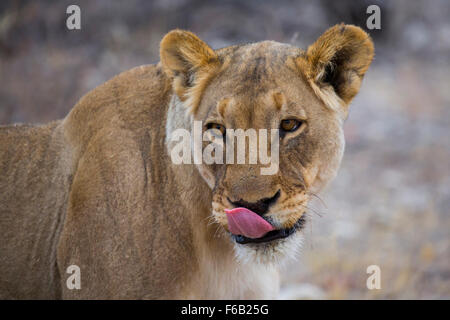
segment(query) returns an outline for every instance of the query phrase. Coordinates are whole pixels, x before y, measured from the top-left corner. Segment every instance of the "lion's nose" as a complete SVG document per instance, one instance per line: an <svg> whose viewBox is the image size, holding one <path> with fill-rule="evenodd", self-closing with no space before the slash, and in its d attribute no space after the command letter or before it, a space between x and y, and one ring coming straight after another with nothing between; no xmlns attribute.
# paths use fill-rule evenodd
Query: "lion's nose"
<svg viewBox="0 0 450 320"><path fill-rule="evenodd" d="M261 215L265 214L268 210L271 204L275 203L279 197L280 195L280 190L278 190L272 197L266 198L261 199L255 202L248 202L242 199L241 199L237 201L231 201L228 197L228 199L234 206L239 207L243 207L248 209L260 215Z"/></svg>

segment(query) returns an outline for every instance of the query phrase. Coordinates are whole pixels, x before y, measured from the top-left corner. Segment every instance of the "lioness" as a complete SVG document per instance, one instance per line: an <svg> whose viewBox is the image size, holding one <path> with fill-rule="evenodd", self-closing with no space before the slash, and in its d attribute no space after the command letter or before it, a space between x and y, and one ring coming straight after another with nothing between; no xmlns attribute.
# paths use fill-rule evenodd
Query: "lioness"
<svg viewBox="0 0 450 320"><path fill-rule="evenodd" d="M214 50L189 31L173 30L163 38L160 48L161 63L142 66L120 74L84 96L63 120L40 126L18 125L0 127L0 298L67 298L71 299L126 298L138 299L189 298L273 298L277 296L279 262L296 252L300 244L308 199L335 176L344 151L343 123L348 113L348 105L359 89L363 77L373 58L374 50L370 37L359 28L351 25L336 25L328 30L305 51L291 45L267 41ZM179 128L190 130L194 120L203 121L203 129L223 132L227 129L279 129L279 169L275 174L263 175L259 170L264 164L174 164L170 155L175 142L169 137ZM81 289L67 286L67 269L73 265L80 267Z"/></svg>

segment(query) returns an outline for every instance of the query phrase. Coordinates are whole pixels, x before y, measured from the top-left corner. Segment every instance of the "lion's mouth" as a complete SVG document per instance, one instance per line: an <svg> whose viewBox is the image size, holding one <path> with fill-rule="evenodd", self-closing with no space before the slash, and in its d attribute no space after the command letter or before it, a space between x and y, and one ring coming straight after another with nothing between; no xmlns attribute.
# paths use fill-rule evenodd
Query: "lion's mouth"
<svg viewBox="0 0 450 320"><path fill-rule="evenodd" d="M258 243L262 243L271 242L279 239L283 239L288 237L295 233L298 230L302 229L305 223L305 219L303 215L291 228L279 229L274 230L270 231L263 236L258 238L250 238L243 235L238 235L232 234L233 239L239 244Z"/></svg>

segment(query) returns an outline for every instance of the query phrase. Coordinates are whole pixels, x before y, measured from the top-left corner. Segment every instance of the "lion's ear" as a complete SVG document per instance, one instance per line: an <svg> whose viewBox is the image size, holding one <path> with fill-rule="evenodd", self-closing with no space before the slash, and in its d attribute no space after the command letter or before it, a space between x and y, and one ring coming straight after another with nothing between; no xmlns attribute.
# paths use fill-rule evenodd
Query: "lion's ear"
<svg viewBox="0 0 450 320"><path fill-rule="evenodd" d="M337 103L347 106L357 93L360 87L362 79L372 61L374 53L374 48L373 43L368 34L358 27L351 25L340 24L330 28L317 39L315 43L308 47L306 54L297 59L297 64L299 64L318 95L328 104L335 104L331 106L335 108ZM329 95L336 95L333 97Z"/></svg>
<svg viewBox="0 0 450 320"><path fill-rule="evenodd" d="M194 86L200 77L209 72L218 65L218 57L214 50L209 47L206 43L201 40L194 34L190 32L182 30L173 30L164 36L160 45L160 54L161 62L167 74L174 78L173 86L176 93L182 100L186 99L186 90L190 87Z"/></svg>

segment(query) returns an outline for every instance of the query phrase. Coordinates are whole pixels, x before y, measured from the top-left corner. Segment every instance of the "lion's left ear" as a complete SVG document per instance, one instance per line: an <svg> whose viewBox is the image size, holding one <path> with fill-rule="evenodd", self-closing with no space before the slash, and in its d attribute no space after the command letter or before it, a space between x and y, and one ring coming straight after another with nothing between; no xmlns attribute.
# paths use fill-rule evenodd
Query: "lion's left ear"
<svg viewBox="0 0 450 320"><path fill-rule="evenodd" d="M315 43L308 47L306 54L297 58L297 63L303 71L314 90L325 103L333 108L338 108L338 105L344 105L345 109L350 102L359 90L362 79L372 61L374 54L374 48L373 43L368 34L358 27L351 25L340 24L332 27L319 37Z"/></svg>
<svg viewBox="0 0 450 320"><path fill-rule="evenodd" d="M199 95L202 90L202 86L206 85L206 80L218 66L219 60L216 52L194 34L188 31L180 30L173 30L164 36L160 45L160 54L161 62L167 74L173 78L173 87L175 92L179 97L183 101L189 98L194 101L197 93ZM198 92L188 92L195 87ZM191 97L188 96L191 93Z"/></svg>

